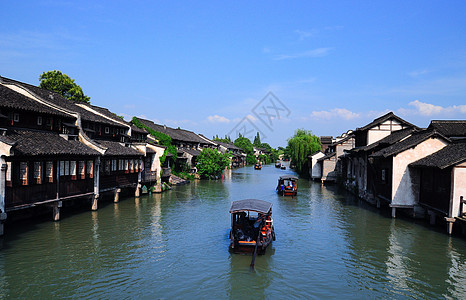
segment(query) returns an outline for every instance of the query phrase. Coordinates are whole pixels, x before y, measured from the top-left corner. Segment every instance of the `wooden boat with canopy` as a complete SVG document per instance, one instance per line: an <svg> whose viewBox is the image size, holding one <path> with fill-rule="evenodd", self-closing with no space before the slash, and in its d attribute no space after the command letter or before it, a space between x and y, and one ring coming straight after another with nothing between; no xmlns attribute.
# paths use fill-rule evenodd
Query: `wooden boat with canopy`
<svg viewBox="0 0 466 300"><path fill-rule="evenodd" d="M277 160L275 164L276 169L277 168L281 168L281 161L279 160Z"/></svg>
<svg viewBox="0 0 466 300"><path fill-rule="evenodd" d="M254 169L259 170L261 170L261 163L257 162L259 163L255 163L254 168Z"/></svg>
<svg viewBox="0 0 466 300"><path fill-rule="evenodd" d="M293 196L297 195L297 187L298 177L291 175L285 175L280 177L278 181L278 185L276 189L279 194L285 196Z"/></svg>
<svg viewBox="0 0 466 300"><path fill-rule="evenodd" d="M272 216L272 203L266 201L255 199L237 200L233 202L230 209L231 219L230 244L230 250L235 253L252 253L257 251L260 254L264 254L267 248L275 238Z"/></svg>

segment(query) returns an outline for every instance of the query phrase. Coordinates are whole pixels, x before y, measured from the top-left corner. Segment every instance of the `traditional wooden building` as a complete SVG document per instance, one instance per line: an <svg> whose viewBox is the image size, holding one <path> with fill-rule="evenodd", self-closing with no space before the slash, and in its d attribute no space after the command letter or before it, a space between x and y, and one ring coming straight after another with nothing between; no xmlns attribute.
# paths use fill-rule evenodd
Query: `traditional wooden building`
<svg viewBox="0 0 466 300"><path fill-rule="evenodd" d="M366 146L357 147L346 151L344 167L346 166L345 173L345 186L349 189L356 192L360 198L372 203L376 203L375 195L377 194L374 179L377 175L377 168L372 164L368 163L368 156L401 141L419 130L415 127L407 127L409 128L394 131L388 136ZM356 166L360 166L357 169Z"/></svg>
<svg viewBox="0 0 466 300"><path fill-rule="evenodd" d="M370 123L362 127L358 128L354 131L355 145L354 149L349 150L344 158L344 168L346 172L343 172L346 183L351 190L355 190L361 198L372 201L372 197L368 182L369 167L368 162L368 154L373 153L375 148L380 149L388 143L398 142L395 135L395 139L388 138L382 143L377 143L381 140L391 135L393 132L408 128L417 129L416 126L395 115L392 111L380 117L375 119Z"/></svg>
<svg viewBox="0 0 466 300"><path fill-rule="evenodd" d="M247 156L242 149L236 146L232 143L227 143L215 141L217 142L215 142L218 146L218 150L222 153L229 153L232 155L231 160L230 167L235 168L242 167L246 165L246 156Z"/></svg>
<svg viewBox="0 0 466 300"><path fill-rule="evenodd" d="M451 235L452 231L453 223L458 220L465 230L466 218L466 202L466 139L454 140L454 141L440 150L410 164L409 167L416 170L419 175L419 194L418 203L422 206L427 209L431 217L431 223L434 223L437 216L444 217L448 224L447 230ZM466 134L465 130L462 134Z"/></svg>
<svg viewBox="0 0 466 300"><path fill-rule="evenodd" d="M0 195L0 224L5 221L7 213L18 214L25 209L33 209L37 207L52 207L54 220L58 220L60 216L60 207L75 200L91 200L92 209L97 209L97 201L102 193L113 192L117 202L119 191L124 188L136 189L136 196L142 183L143 159L145 153L144 131L136 129L106 109L87 104L70 101L55 93L22 82L0 77L0 152L1 158ZM0 226L0 235L4 227Z"/></svg>
<svg viewBox="0 0 466 300"><path fill-rule="evenodd" d="M382 201L387 202L392 209L392 216L395 217L397 208L408 209L414 214L423 214L423 209L419 210L418 201L419 188L418 175L414 170L408 167L408 165L418 160L436 152L448 145L451 140L435 130L428 129L413 133L408 137L390 146L369 155L369 162L373 171L373 182L376 201Z"/></svg>
<svg viewBox="0 0 466 300"><path fill-rule="evenodd" d="M317 159L316 163L320 165L316 167L322 171L320 178L323 182L336 182L338 178L342 174L341 166L340 157L344 155L344 151L354 148L354 136L351 131L349 131L336 139L332 144L328 146L325 156Z"/></svg>
<svg viewBox="0 0 466 300"><path fill-rule="evenodd" d="M138 119L141 124L148 127L157 132L165 134L172 139L172 143L177 149L177 156L175 160L175 169L180 171L185 170L193 172L196 172L196 160L203 148L217 148L216 144L203 136L190 131L178 128L176 129L163 125L156 124L150 120Z"/></svg>
<svg viewBox="0 0 466 300"><path fill-rule="evenodd" d="M322 164L317 163L317 160L324 157L325 155L322 151L318 151L308 156L309 174L311 179L316 180L320 180L322 175Z"/></svg>

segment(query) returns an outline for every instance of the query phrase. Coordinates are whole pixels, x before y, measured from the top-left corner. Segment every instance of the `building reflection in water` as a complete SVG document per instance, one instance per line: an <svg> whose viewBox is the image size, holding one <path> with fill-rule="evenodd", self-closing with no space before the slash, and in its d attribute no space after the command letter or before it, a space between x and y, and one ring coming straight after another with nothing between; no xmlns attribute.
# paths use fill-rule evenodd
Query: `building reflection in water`
<svg viewBox="0 0 466 300"><path fill-rule="evenodd" d="M388 252L386 264L388 276L388 279L396 290L407 290L409 287L408 282L412 276L412 275L409 269L409 256L407 255L411 250L413 241L412 233L396 227L396 221L398 220L393 219L390 225L390 231L388 239Z"/></svg>

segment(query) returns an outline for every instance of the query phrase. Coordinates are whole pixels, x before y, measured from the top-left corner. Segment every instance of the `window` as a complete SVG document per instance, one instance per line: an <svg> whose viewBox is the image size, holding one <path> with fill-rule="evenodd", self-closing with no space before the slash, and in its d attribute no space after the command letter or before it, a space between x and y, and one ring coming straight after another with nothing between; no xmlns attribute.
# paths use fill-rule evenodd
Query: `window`
<svg viewBox="0 0 466 300"><path fill-rule="evenodd" d="M89 178L93 178L93 161L89 160L88 162L87 160L87 164L86 173L87 173Z"/></svg>
<svg viewBox="0 0 466 300"><path fill-rule="evenodd" d="M54 119L50 118L47 118L46 122L46 126L52 126L52 122L53 124L52 120Z"/></svg>
<svg viewBox="0 0 466 300"><path fill-rule="evenodd" d="M134 160L130 160L130 172L133 173L134 171Z"/></svg>
<svg viewBox="0 0 466 300"><path fill-rule="evenodd" d="M28 166L27 162L20 162L20 177L21 185L28 185Z"/></svg>
<svg viewBox="0 0 466 300"><path fill-rule="evenodd" d="M105 173L108 173L106 174L110 173L110 160L105 160L104 163L104 169Z"/></svg>
<svg viewBox="0 0 466 300"><path fill-rule="evenodd" d="M47 161L46 163L46 167L45 171L46 171L45 177L48 182L51 183L53 182L53 162L51 161Z"/></svg>
<svg viewBox="0 0 466 300"><path fill-rule="evenodd" d="M76 161L70 161L70 175L71 175L73 180L76 180L77 179L76 172Z"/></svg>
<svg viewBox="0 0 466 300"><path fill-rule="evenodd" d="M12 168L12 162L7 162L6 179L7 186L11 186L11 182Z"/></svg>
<svg viewBox="0 0 466 300"><path fill-rule="evenodd" d="M117 169L117 160L115 159L112 160L112 165L111 169L112 171L116 171Z"/></svg>
<svg viewBox="0 0 466 300"><path fill-rule="evenodd" d="M381 181L384 183L388 183L388 169L386 168L384 169L382 169L381 174Z"/></svg>
<svg viewBox="0 0 466 300"><path fill-rule="evenodd" d="M125 163L125 173L128 173L129 171L129 162L126 158Z"/></svg>
<svg viewBox="0 0 466 300"><path fill-rule="evenodd" d="M69 161L65 161L64 164L65 162L64 168L65 172L64 173L65 176L69 176L70 174L70 168Z"/></svg>
<svg viewBox="0 0 466 300"><path fill-rule="evenodd" d="M105 127L105 134L109 134L110 132L110 131L109 127Z"/></svg>
<svg viewBox="0 0 466 300"><path fill-rule="evenodd" d="M79 161L78 164L78 172L80 179L85 179L85 161Z"/></svg>
<svg viewBox="0 0 466 300"><path fill-rule="evenodd" d="M19 113L14 113L13 116L13 121L15 122L19 122Z"/></svg>
<svg viewBox="0 0 466 300"><path fill-rule="evenodd" d="M138 172L139 170L139 161L137 160L135 160L135 172Z"/></svg>
<svg viewBox="0 0 466 300"><path fill-rule="evenodd" d="M41 162L34 162L34 175L35 183L37 184L41 184L41 180L42 164Z"/></svg>
<svg viewBox="0 0 466 300"><path fill-rule="evenodd" d="M60 171L60 176L64 176L65 174L65 163L64 161L60 161L60 167L59 165Z"/></svg>
<svg viewBox="0 0 466 300"><path fill-rule="evenodd" d="M42 118L43 117L39 116L37 118L37 125L40 125L38 126L42 125Z"/></svg>
<svg viewBox="0 0 466 300"><path fill-rule="evenodd" d="M125 133L124 129L120 129L120 134L124 135L123 134Z"/></svg>

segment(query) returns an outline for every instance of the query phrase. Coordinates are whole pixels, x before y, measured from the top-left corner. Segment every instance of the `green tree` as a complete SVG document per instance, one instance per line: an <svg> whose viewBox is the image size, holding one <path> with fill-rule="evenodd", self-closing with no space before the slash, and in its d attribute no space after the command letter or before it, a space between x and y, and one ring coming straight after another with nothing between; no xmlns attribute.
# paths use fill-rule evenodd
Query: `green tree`
<svg viewBox="0 0 466 300"><path fill-rule="evenodd" d="M259 132L258 131L254 139L253 145L256 147L261 147L261 141Z"/></svg>
<svg viewBox="0 0 466 300"><path fill-rule="evenodd" d="M136 127L145 129L151 135L157 140L159 144L167 147L162 155L159 160L162 166L165 163L168 153L172 153L172 163L174 163L177 155L177 151L176 146L172 145L172 141L171 137L161 132L156 131L149 127L142 124L137 117L133 117L131 123L133 123Z"/></svg>
<svg viewBox="0 0 466 300"><path fill-rule="evenodd" d="M256 162L256 158L254 155L254 148L251 142L248 138L240 136L235 140L234 145L240 148L247 154L246 159L246 163L249 164L253 164Z"/></svg>
<svg viewBox="0 0 466 300"><path fill-rule="evenodd" d="M292 164L295 164L295 169L299 174L306 175L308 174L308 156L313 153L321 149L321 145L320 140L317 136L313 135L311 131L306 130L302 129L297 129L292 137L288 141L288 145L284 152L290 156Z"/></svg>
<svg viewBox="0 0 466 300"><path fill-rule="evenodd" d="M84 95L82 88L76 84L74 80L67 75L59 71L56 70L52 71L44 72L39 76L40 83L40 87L57 93L61 95L65 98L69 100L80 102L90 103L90 97Z"/></svg>
<svg viewBox="0 0 466 300"><path fill-rule="evenodd" d="M226 153L224 154L220 153L216 150L208 148L204 148L197 159L197 164L198 174L203 178L208 178L212 176L219 176L223 171L229 165L230 161L230 154Z"/></svg>

